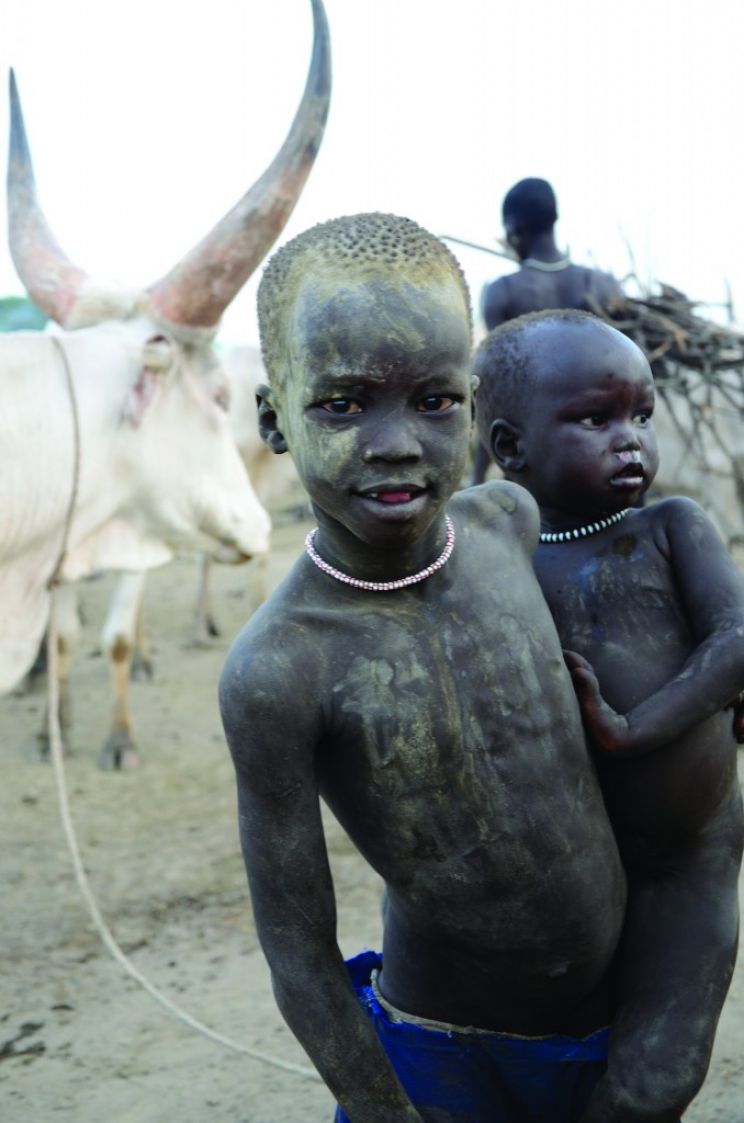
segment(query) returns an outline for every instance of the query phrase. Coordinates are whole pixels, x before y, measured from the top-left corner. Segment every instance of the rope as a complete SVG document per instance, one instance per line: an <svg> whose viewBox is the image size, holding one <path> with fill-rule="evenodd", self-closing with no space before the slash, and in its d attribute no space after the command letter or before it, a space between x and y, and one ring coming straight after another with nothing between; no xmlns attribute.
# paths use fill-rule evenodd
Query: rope
<svg viewBox="0 0 744 1123"><path fill-rule="evenodd" d="M77 501L81 462L79 417L73 382L66 352L57 338L51 337L62 359L72 411L74 439L73 481L59 557L48 583L51 599L47 638L48 672L48 727L50 748L56 780L60 815L78 886L87 906L93 925L107 950L129 976L176 1018L207 1038L227 1048L279 1069L312 1080L321 1081L319 1074L313 1069L277 1058L233 1040L198 1021L181 1008L163 993L138 970L121 949L104 919L92 890L82 861L70 811L64 771L62 741L59 719L58 649L54 601L54 587L58 582L66 554L74 511Z"/></svg>
<svg viewBox="0 0 744 1123"><path fill-rule="evenodd" d="M103 917L90 885L82 860L70 812L64 769L61 733L58 715L59 697L56 625L52 606L48 631L48 719L50 747L57 785L59 810L78 886L87 906L93 925L106 948L127 974L132 978L171 1014L194 1030L213 1041L227 1048L279 1069L312 1080L321 1081L319 1074L313 1069L277 1058L236 1041L210 1028L191 1016L163 993L140 972L121 949Z"/></svg>
<svg viewBox="0 0 744 1123"><path fill-rule="evenodd" d="M71 527L78 494L80 473L81 449L79 415L74 385L66 352L57 336L50 336L52 342L61 356L70 401L72 417L74 445L73 474L73 480L60 550L57 561L48 582L47 586L50 590L58 583L66 555Z"/></svg>

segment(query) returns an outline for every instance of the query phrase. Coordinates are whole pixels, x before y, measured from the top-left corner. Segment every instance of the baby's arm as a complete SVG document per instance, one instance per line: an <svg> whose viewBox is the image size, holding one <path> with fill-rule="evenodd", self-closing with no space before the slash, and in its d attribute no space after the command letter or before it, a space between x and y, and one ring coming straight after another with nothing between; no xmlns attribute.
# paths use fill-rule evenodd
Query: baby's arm
<svg viewBox="0 0 744 1123"><path fill-rule="evenodd" d="M296 653L282 664L267 651L251 652L248 644L239 639L220 679L220 699L223 721L236 772L241 843L249 881L257 931L271 971L278 1007L352 1123L422 1123L419 1115L403 1091L354 992L337 943L335 902L323 831L314 767L315 750L321 736L319 687L308 670L318 664L309 658L298 674Z"/></svg>
<svg viewBox="0 0 744 1123"><path fill-rule="evenodd" d="M664 502L662 525L657 532L666 539L662 548L667 549L678 592L696 647L674 679L626 714L620 716L603 701L591 665L573 652L565 655L578 694L588 731L598 747L623 757L646 753L674 740L694 726L735 702L744 687L744 579L728 554L715 528L693 501L679 498ZM741 733L737 716L734 726L737 736Z"/></svg>

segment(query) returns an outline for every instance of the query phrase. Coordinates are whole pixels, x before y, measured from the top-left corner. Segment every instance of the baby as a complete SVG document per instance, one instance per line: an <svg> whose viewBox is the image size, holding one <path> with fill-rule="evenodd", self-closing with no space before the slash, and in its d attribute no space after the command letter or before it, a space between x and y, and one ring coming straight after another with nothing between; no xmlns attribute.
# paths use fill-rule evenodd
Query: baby
<svg viewBox="0 0 744 1123"><path fill-rule="evenodd" d="M478 348L473 369L480 381L476 406L480 436L509 480L520 482L539 503L542 529L534 567L556 623L596 751L598 774L629 881L629 905L620 958L620 1009L612 1025L608 1068L581 1123L677 1120L705 1078L717 1022L735 962L738 928L737 877L742 853L742 812L732 717L726 709L744 687L744 583L707 516L688 498L671 498L643 508L634 507L653 480L658 464L653 424L654 388L649 364L640 349L622 334L583 311L548 311L520 317L497 328Z"/></svg>

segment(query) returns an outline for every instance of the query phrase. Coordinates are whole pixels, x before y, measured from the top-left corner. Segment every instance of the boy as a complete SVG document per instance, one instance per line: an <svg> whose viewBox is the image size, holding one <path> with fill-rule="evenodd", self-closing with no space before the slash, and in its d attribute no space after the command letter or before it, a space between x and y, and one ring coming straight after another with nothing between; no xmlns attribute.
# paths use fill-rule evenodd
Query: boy
<svg viewBox="0 0 744 1123"><path fill-rule="evenodd" d="M270 385L259 390L259 424L274 452L290 450L319 522L291 573L238 636L221 678L221 712L237 775L240 832L259 936L269 963L279 1007L340 1104L337 1119L359 1123L576 1123L604 1066L605 1028L614 1012L614 963L624 911L624 876L583 737L580 714L557 634L530 564L537 538L537 509L528 494L504 481L453 496L466 463L471 422L471 323L468 291L457 262L441 242L407 219L361 214L315 226L278 251L267 267L258 296L260 332ZM336 942L335 906L318 798L322 797L385 883L383 960L369 952L345 967Z"/></svg>
<svg viewBox="0 0 744 1123"><path fill-rule="evenodd" d="M497 329L479 346L473 369L480 380L477 403L478 430L508 479L526 486L540 507L542 530L535 560L536 573L553 614L582 703L586 724L595 744L600 781L629 880L629 904L621 958L620 1009L611 1034L608 1070L583 1121L676 1120L700 1087L707 1070L716 1025L733 969L737 939L737 878L742 846L742 817L731 716L724 711L744 686L744 583L712 525L693 501L675 497L642 509L631 509L653 480L658 464L653 426L654 388L649 364L638 347L615 329L582 311L552 311L521 317ZM633 1057L645 1060L634 1075Z"/></svg>

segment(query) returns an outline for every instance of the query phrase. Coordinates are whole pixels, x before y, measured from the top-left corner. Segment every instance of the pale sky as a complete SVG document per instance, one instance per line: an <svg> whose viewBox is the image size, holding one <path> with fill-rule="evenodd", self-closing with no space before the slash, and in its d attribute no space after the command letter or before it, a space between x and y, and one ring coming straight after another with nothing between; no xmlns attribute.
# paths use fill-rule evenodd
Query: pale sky
<svg viewBox="0 0 744 1123"><path fill-rule="evenodd" d="M335 69L330 117L318 160L282 240L317 222L345 213L382 209L410 216L431 230L494 246L501 235L500 206L506 190L522 176L541 175L554 183L559 203L558 240L580 262L600 265L622 277L630 268L628 244L643 281L664 280L703 300L722 301L727 279L744 322L744 63L744 4L739 0L533 0L455 0L326 0ZM174 0L5 0L0 63L16 67L43 208L58 239L72 259L96 278L144 286L169 269L224 213L263 171L284 139L304 84L311 51L310 0L215 0L193 5ZM255 275L227 312L222 330L226 343L256 341ZM476 308L482 283L511 269L508 263L453 245L470 282ZM22 292L3 240L0 249L0 295ZM0 123L6 148L7 94L3 90Z"/></svg>

